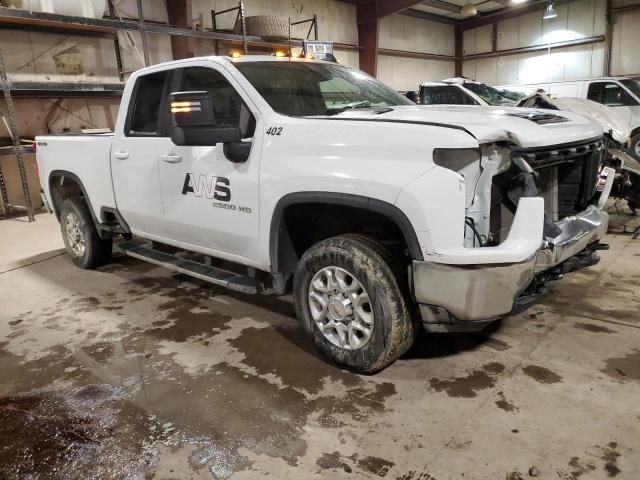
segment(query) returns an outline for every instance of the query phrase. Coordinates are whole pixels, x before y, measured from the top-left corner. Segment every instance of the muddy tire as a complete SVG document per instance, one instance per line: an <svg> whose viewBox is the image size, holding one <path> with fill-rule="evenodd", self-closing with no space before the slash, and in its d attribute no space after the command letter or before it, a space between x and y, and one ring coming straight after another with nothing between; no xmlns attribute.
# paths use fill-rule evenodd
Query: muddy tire
<svg viewBox="0 0 640 480"><path fill-rule="evenodd" d="M112 239L101 239L96 229L88 206L82 197L73 197L65 200L62 205L60 216L61 231L66 250L74 264L83 269L91 269L106 264L111 260L112 250Z"/></svg>
<svg viewBox="0 0 640 480"><path fill-rule="evenodd" d="M364 235L347 234L333 237L315 244L305 252L298 264L294 279L294 297L297 317L305 330L311 337L318 351L332 363L358 373L374 373L391 364L411 347L419 329L409 299L406 279L401 267L396 267L392 257L383 245Z"/></svg>

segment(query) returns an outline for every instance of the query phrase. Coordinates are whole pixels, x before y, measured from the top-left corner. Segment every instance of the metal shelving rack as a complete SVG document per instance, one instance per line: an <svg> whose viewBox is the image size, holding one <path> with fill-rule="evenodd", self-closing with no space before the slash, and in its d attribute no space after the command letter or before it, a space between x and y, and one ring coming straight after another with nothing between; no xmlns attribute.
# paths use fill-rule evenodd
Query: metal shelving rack
<svg viewBox="0 0 640 480"><path fill-rule="evenodd" d="M29 189L25 165L24 166L23 150L18 133L17 124L10 88L4 61L4 55L0 47L0 78L1 86L7 106L8 114L8 125L14 146L22 190L24 195L26 209L28 218L30 222L35 220L33 207L30 194ZM17 207L9 204L4 178L0 169L0 189L3 189L0 193L4 215L8 216L13 208Z"/></svg>
<svg viewBox="0 0 640 480"><path fill-rule="evenodd" d="M141 37L143 62L149 65L149 58L147 34L157 34L214 40L217 52L219 43L230 45L241 45L246 54L249 47L266 49L285 48L302 45L302 40L296 39L280 42L274 42L246 34L244 1L239 1L237 7L217 12L212 11L213 30L198 30L190 28L180 28L165 24L145 20L141 0L137 0L138 19L120 19L112 0L107 0L109 13L107 18L90 18L43 12L33 12L0 7L0 28L19 29L49 33L63 33L68 35L93 36L112 39L114 47L115 56L120 82L108 83L72 82L32 82L28 81L14 82L4 77L0 81L5 98L15 97L42 98L97 97L121 95L124 87L124 74L118 32L138 32ZM220 14L236 10L241 26L241 34L223 31L216 28L215 18ZM315 14L311 19L290 23L291 25L311 23L307 39L313 30L317 39L317 18ZM0 199L6 215L6 188L0 171ZM357 45L335 44L338 48L349 49L357 49ZM27 182L22 181L25 198L30 199ZM15 113L11 105L9 115L15 117ZM15 156L21 156L19 143Z"/></svg>

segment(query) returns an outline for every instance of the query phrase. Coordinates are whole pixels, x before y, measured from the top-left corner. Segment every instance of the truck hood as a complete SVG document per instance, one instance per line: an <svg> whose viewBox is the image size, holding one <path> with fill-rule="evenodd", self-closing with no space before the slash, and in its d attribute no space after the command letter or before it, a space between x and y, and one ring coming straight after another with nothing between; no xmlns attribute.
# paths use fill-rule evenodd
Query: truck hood
<svg viewBox="0 0 640 480"><path fill-rule="evenodd" d="M422 122L449 126L465 129L475 137L480 144L501 141L508 141L523 148L550 146L585 141L603 135L603 128L597 123L582 115L570 112L508 107L470 106L437 105L433 106L407 106L392 107L378 111L374 109L357 109L345 111L335 117L387 121Z"/></svg>
<svg viewBox="0 0 640 480"><path fill-rule="evenodd" d="M629 140L631 133L631 128L625 118L612 108L587 99L567 97L562 97L555 99L547 99L547 101L555 106L560 110L569 111L582 114L588 116L601 125L605 132L610 132L613 139L622 144L626 144Z"/></svg>

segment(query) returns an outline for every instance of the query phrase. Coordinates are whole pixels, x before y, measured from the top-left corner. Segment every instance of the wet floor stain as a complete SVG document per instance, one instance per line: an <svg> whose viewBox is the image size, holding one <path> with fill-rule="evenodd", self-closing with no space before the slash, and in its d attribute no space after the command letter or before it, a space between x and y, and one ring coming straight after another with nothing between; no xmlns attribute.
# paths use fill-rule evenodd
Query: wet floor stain
<svg viewBox="0 0 640 480"><path fill-rule="evenodd" d="M485 343L485 345L497 351L505 351L510 349L512 347L507 342L494 338L489 338Z"/></svg>
<svg viewBox="0 0 640 480"><path fill-rule="evenodd" d="M426 471L421 471L411 470L407 472L399 475L395 477L395 480L437 480L435 476L433 476Z"/></svg>
<svg viewBox="0 0 640 480"><path fill-rule="evenodd" d="M506 480L524 480L524 478L522 474L518 471L515 471L511 472L506 475Z"/></svg>
<svg viewBox="0 0 640 480"><path fill-rule="evenodd" d="M603 453L600 458L605 462L604 469L608 477L615 477L622 472L618 466L618 459L621 455L616 449L618 448L618 444L615 442L610 442L607 447L603 448Z"/></svg>
<svg viewBox="0 0 640 480"><path fill-rule="evenodd" d="M342 370L327 363L316 352L309 338L297 324L293 324L267 328L246 328L238 338L230 340L228 343L244 355L243 363L256 369L260 375L273 374L277 375L285 385L290 385L312 394L317 393L322 387L326 378L339 382L348 387L353 387L362 383L359 376ZM292 355L296 355L305 368L292 368L291 361Z"/></svg>
<svg viewBox="0 0 640 480"><path fill-rule="evenodd" d="M158 448L165 445L173 452L189 447L181 459L187 468L174 476L181 479L192 471L205 478L226 479L243 470L248 477L266 474L260 469L276 458L284 471L291 465L305 477L319 472L325 478L344 475L402 480L436 480L427 470L400 463L393 443L380 457L367 456L364 444L389 440L384 429L401 427L385 424L386 419L400 417L398 410L416 401L396 375L421 375L414 384L424 396L424 373L437 371L437 357L459 356L452 363L480 353L502 358L499 353L513 348L507 342L484 335L430 336L411 358L427 358L425 362L410 361L412 371L400 365L373 377L362 377L333 367L320 358L295 321L289 300L236 296L225 293L223 298L212 300L220 291L177 275L140 277L155 268L127 263L109 271L127 281L115 292L98 293L91 287L43 310L10 319L18 322L6 331L21 332L21 337L6 337L12 348L32 340L27 335L36 323L48 329L75 332L78 341L51 350L50 356L28 362L0 350L0 364L9 366L10 372L0 372L0 393L26 391L25 397L41 395L30 390L37 387L64 399L75 397L76 388L59 389L64 385L109 382L118 393L105 407L117 423L130 414L136 431L127 436L118 427L89 437L129 446L148 462L111 465L120 478L152 478L155 474ZM493 387L505 370L503 363L491 362L449 378L431 379L428 385L451 396L476 397L482 389ZM599 479L619 468L619 449L608 446L594 454ZM218 355L225 361L208 363L203 371L188 371L176 352L193 349L199 356ZM506 392L492 393L488 400L507 413L517 409ZM91 324L94 312L112 320L124 312L125 317L113 323L111 331L100 331ZM319 431L328 438L340 437L319 456L310 441ZM83 478L93 478L84 474L93 454L89 447L100 448L89 442L76 461ZM520 345L520 339L510 335L510 325L498 335ZM503 425L503 433L513 439L529 434L511 435L519 430ZM618 379L633 378L633 369L624 376L615 369L609 374ZM247 328L242 328L248 306L254 307ZM234 310L217 309L230 299ZM342 432L360 432L358 440ZM492 407L500 419L511 418ZM405 448L423 448L421 444L405 444ZM231 359L218 354L219 350L231 353ZM97 274L106 276L108 269L100 269ZM101 418L101 406L94 411Z"/></svg>
<svg viewBox="0 0 640 480"><path fill-rule="evenodd" d="M496 382L495 376L504 371L504 366L497 362L491 362L482 366L480 369L469 372L466 376L452 378L443 380L436 378L430 379L429 383L432 389L438 392L445 391L449 396L459 398L472 398L476 397L478 391L490 388L494 386Z"/></svg>
<svg viewBox="0 0 640 480"><path fill-rule="evenodd" d="M523 373L533 379L539 383L547 384L551 384L558 383L562 381L562 377L556 373L545 367L540 366L536 365L529 365L522 368Z"/></svg>
<svg viewBox="0 0 640 480"><path fill-rule="evenodd" d="M347 473L352 473L354 470L359 473L370 474L383 478L389 473L390 469L394 467L395 463L375 456L361 456L356 453L348 456L341 455L338 451L333 451L335 452L322 454L316 461L316 465L323 470L341 470ZM421 477L415 477L416 479Z"/></svg>
<svg viewBox="0 0 640 480"><path fill-rule="evenodd" d="M331 469L336 470L340 469L347 473L351 473L353 470L349 464L343 461L341 455L336 451L332 453L324 453L316 460L316 464L323 470Z"/></svg>
<svg viewBox="0 0 640 480"><path fill-rule="evenodd" d="M499 399L495 401L496 406L501 409L507 412L514 412L518 410L518 408L511 402L507 401L507 400L503 392L504 391L499 391L497 395L498 395Z"/></svg>
<svg viewBox="0 0 640 480"><path fill-rule="evenodd" d="M149 439L153 437L151 429L152 425L144 411L119 398L118 390L109 385L89 385L67 392L54 391L4 397L0 399L0 478L10 479L54 480L80 477L90 479L121 479L126 474L127 478L145 478L153 468L157 459L149 446Z"/></svg>
<svg viewBox="0 0 640 480"><path fill-rule="evenodd" d="M606 367L602 371L608 375L618 380L640 380L640 350L635 350L635 351L621 357L615 357L605 360Z"/></svg>
<svg viewBox="0 0 640 480"><path fill-rule="evenodd" d="M592 461L588 461L582 460L577 456L571 458L568 464L571 468L571 472L570 473L574 479L577 479L584 475L597 469L596 465Z"/></svg>
<svg viewBox="0 0 640 480"><path fill-rule="evenodd" d="M573 326L578 329L584 330L593 333L616 333L616 331L601 325L591 324L592 323L575 322Z"/></svg>

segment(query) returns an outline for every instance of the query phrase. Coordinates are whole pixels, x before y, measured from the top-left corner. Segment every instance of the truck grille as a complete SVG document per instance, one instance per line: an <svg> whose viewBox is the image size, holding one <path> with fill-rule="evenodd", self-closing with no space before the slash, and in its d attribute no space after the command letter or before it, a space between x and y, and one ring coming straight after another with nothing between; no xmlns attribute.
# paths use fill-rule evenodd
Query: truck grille
<svg viewBox="0 0 640 480"><path fill-rule="evenodd" d="M540 171L539 180L552 179L557 185L539 185L540 190L547 191L557 189L557 197L556 214L559 219L577 213L585 208L596 192L596 186L603 149L603 142L602 137L586 142L541 148L527 149L512 149L512 157L520 156L535 170ZM552 168L557 169L552 176L546 170Z"/></svg>
<svg viewBox="0 0 640 480"><path fill-rule="evenodd" d="M603 141L601 137L590 141L567 145L530 149L512 148L512 158L521 157L538 173L535 181L538 193L545 201L545 208L548 220L556 221L584 210L595 195L599 168L603 151ZM507 199L509 189L513 187L512 181L513 176L520 171L513 167L507 171L496 175L493 179L490 214L490 245L497 245L506 239L512 224L516 206Z"/></svg>

